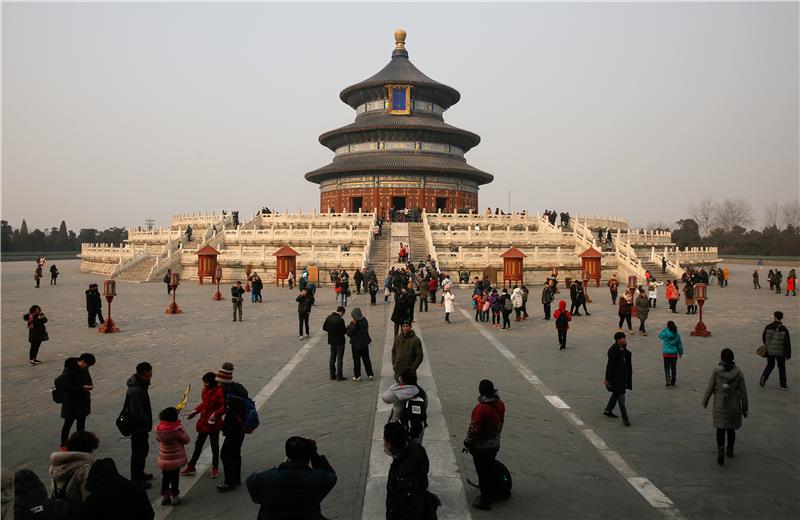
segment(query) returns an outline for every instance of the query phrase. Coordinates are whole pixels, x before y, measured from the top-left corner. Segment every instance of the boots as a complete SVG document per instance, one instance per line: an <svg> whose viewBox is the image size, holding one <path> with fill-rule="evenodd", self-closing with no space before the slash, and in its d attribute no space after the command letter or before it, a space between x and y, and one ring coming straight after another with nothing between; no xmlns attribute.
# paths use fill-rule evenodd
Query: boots
<svg viewBox="0 0 800 520"><path fill-rule="evenodd" d="M733 444L729 443L726 450L726 456L729 458L733 458L734 456Z"/></svg>
<svg viewBox="0 0 800 520"><path fill-rule="evenodd" d="M718 465L724 465L725 457L725 448L721 446L718 449L717 461Z"/></svg>

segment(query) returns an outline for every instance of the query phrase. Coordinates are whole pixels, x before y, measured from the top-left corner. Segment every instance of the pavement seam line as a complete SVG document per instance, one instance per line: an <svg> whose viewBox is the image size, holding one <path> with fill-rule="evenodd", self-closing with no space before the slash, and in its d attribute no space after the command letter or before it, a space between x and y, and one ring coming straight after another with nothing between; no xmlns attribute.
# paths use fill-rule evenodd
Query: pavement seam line
<svg viewBox="0 0 800 520"><path fill-rule="evenodd" d="M471 520L471 514L467 502L463 482L443 412L438 411L442 418L441 428L431 425L426 429L425 436L428 442L423 442L432 464L429 473L429 483L440 482L446 484L446 489L430 489L441 498L443 507L436 512L439 519L446 520ZM382 391L394 383L394 374L391 361L391 351L394 340L393 322L388 320L380 372L376 394L376 412L373 429L364 498L361 516L362 520L370 520L376 516L378 510L385 511L384 507L386 474L390 463L387 459L378 471L376 462L385 458L381 441L385 422L380 419L392 408L381 400ZM425 356L418 372L420 379L430 377L430 384L424 385L429 401L428 409L430 414L432 400L440 403L437 387L434 380L429 356ZM450 466L450 470L439 471L432 463L438 460L444 460L442 467ZM415 332L424 344L420 323L416 322ZM445 505L451 503L461 507L448 512ZM433 440L446 437L447 441ZM435 453L435 458L429 455Z"/></svg>
<svg viewBox="0 0 800 520"><path fill-rule="evenodd" d="M512 364L523 377L527 381L538 391L543 398L571 423L578 426L581 433L600 454L624 479L633 488L655 509L665 517L671 520L676 520L684 518L675 506L673 502L648 479L637 474L616 450L610 449L605 441L592 429L583 427L584 423L569 407L562 399L550 391L538 377L512 352L496 337L475 322L470 314L463 309L458 309L465 317L492 345L496 350Z"/></svg>
<svg viewBox="0 0 800 520"><path fill-rule="evenodd" d="M275 392L319 341L323 335L320 327L315 333L269 381L257 394L251 394L259 414ZM182 494L184 498L194 486L204 475L210 466L212 458L210 443L203 450L196 466L196 474L191 477L184 476L181 478L183 487ZM165 520L175 508L170 507L166 509L161 505L161 495L151 502L154 507L156 520Z"/></svg>

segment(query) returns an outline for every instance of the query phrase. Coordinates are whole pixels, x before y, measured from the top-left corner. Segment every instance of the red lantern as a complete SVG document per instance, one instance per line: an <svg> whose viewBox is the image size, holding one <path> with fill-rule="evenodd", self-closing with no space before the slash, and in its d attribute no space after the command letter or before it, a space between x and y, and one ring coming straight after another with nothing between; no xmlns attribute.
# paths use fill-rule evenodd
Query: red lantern
<svg viewBox="0 0 800 520"><path fill-rule="evenodd" d="M699 320L694 329L689 335L694 336L707 337L711 335L710 331L707 328L703 321L703 308L704 304L707 299L707 288L706 284L698 283L694 287L697 302L699 306Z"/></svg>
<svg viewBox="0 0 800 520"><path fill-rule="evenodd" d="M175 272L171 272L170 279L170 285L173 290L179 286L180 282L180 277L179 273Z"/></svg>
<svg viewBox="0 0 800 520"><path fill-rule="evenodd" d="M108 313L107 318L103 324L99 327L98 332L101 333L118 333L119 329L116 325L111 316L111 310L112 302L116 294L116 281L112 279L104 280L103 293L108 304Z"/></svg>
<svg viewBox="0 0 800 520"><path fill-rule="evenodd" d="M220 291L220 283L222 276L222 269L220 265L217 265L215 275L217 287L216 293L212 297L212 301L220 301L225 300Z"/></svg>
<svg viewBox="0 0 800 520"><path fill-rule="evenodd" d="M628 288L631 289L635 289L637 286L637 277L634 275L630 275L628 278Z"/></svg>

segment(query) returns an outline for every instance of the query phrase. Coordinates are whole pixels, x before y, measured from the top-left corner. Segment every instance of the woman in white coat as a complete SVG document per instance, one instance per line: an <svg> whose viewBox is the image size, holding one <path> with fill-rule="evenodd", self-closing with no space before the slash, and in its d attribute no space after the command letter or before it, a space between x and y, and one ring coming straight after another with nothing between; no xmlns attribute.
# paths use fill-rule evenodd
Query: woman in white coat
<svg viewBox="0 0 800 520"><path fill-rule="evenodd" d="M450 314L454 311L454 299L455 297L452 291L452 286L450 283L445 289L443 295L445 310L445 320L448 324L452 323L449 318Z"/></svg>

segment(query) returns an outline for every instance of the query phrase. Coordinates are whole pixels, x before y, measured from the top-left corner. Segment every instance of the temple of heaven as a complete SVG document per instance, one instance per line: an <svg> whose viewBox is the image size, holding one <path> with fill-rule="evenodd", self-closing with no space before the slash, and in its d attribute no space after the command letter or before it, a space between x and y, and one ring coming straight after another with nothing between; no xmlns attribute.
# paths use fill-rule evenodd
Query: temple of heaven
<svg viewBox="0 0 800 520"><path fill-rule="evenodd" d="M397 210L417 208L433 211L453 212L462 209L478 210L478 187L491 182L494 176L466 164L465 153L480 143L480 136L444 123L443 113L461 99L459 92L426 76L411 63L405 45L406 31L398 30L394 33L396 45L389 63L372 77L344 89L339 98L356 111L355 122L322 134L318 141L336 153L331 163L306 174L305 179L320 185L321 211L350 212L378 210L381 215L391 207Z"/></svg>

